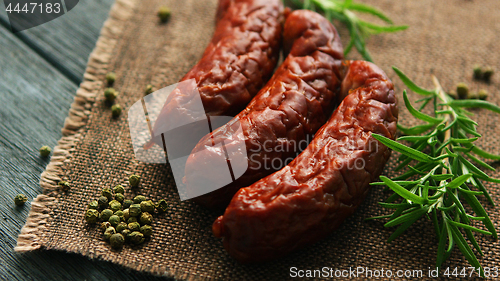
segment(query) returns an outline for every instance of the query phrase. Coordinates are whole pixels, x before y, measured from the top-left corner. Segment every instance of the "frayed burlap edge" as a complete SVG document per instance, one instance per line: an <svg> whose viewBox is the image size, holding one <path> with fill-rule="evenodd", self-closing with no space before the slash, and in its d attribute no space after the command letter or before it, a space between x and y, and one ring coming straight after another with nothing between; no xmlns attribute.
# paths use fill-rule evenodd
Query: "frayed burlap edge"
<svg viewBox="0 0 500 281"><path fill-rule="evenodd" d="M91 107L95 100L97 92L101 87L111 59L113 51L125 27L125 23L131 16L139 0L116 0L112 7L108 18L104 24L95 48L90 56L84 76L70 109L62 130L62 137L55 148L50 162L41 176L40 184L44 194L37 196L31 204L31 209L26 222L22 229L17 241L17 246L13 249L17 252L24 252L38 249L42 246L39 242L41 236L46 229L46 225L50 215L52 206L57 202L57 184L64 176L64 166L71 161L71 155L74 148L81 138L81 131L89 118Z"/></svg>

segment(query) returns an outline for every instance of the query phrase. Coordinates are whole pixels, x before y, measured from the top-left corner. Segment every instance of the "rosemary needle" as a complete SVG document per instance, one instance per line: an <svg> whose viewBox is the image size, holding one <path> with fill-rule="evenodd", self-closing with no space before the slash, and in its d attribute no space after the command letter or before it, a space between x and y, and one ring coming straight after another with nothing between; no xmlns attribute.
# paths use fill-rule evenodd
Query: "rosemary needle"
<svg viewBox="0 0 500 281"><path fill-rule="evenodd" d="M436 89L426 90L416 85L400 69L392 68L408 88L418 94L425 96L421 103L433 105L434 116L427 115L414 108L407 97L406 90L403 94L405 104L409 112L416 118L425 123L409 128L398 126L407 135L399 138L395 141L376 134L372 135L382 143L392 149L401 153L399 168L409 166L408 170L401 175L392 179L381 176L382 183L373 183L373 185L385 185L395 192L381 206L394 210L393 215L377 217L390 219L384 226L399 226L388 240L394 240L419 219L424 216L433 221L438 243L436 264L439 269L442 264L450 255L456 245L470 264L484 276L482 268L473 249L482 256L483 254L476 240L473 232L493 236L496 240L498 236L492 222L477 196L485 196L489 203L494 204L482 181L500 183L499 179L492 178L477 167L474 162L486 168L494 170L491 166L472 154L488 159L499 160L500 156L490 154L480 149L473 143L482 136L476 131L477 123L470 119L470 113L464 108L471 107L481 107L500 114L500 107L488 102L479 100L455 100L443 91L436 77L432 77ZM481 222L486 230L471 225L472 220ZM470 214L465 207L467 203L476 216ZM410 146L403 145L402 141L410 142ZM392 203L400 198L401 203Z"/></svg>

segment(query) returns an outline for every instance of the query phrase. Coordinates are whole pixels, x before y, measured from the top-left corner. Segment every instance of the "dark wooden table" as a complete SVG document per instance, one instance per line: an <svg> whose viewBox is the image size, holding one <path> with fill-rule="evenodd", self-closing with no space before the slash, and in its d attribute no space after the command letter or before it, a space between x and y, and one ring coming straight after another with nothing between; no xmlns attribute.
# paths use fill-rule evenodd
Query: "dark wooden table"
<svg viewBox="0 0 500 281"><path fill-rule="evenodd" d="M0 5L0 280L162 280L163 278L141 274L107 262L90 260L78 255L52 251L42 251L20 254L13 251L17 237L31 208L29 203L19 209L13 203L14 196L19 193L27 195L30 201L42 192L39 183L40 175L49 161L40 158L38 150L43 144L54 147L61 136L61 129L74 95L82 78L89 54L93 49L103 23L106 19L113 0L81 0L75 8L65 15L43 25L14 34L11 32L3 0Z"/></svg>

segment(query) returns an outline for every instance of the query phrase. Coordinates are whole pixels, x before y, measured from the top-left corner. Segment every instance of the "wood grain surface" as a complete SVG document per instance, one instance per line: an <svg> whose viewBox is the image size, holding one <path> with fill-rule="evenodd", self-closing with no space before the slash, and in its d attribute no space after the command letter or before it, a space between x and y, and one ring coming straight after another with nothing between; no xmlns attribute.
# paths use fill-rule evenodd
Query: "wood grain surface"
<svg viewBox="0 0 500 281"><path fill-rule="evenodd" d="M39 183L40 175L49 161L40 157L38 150L42 145L54 146L61 135L61 129L76 90L82 78L88 57L94 46L103 23L107 16L113 0L83 0L69 13L46 24L15 34L10 31L3 1L0 7L0 191L0 280L163 280L163 278L133 272L107 262L93 261L78 255L52 251L39 251L22 254L13 252L17 237L27 217L30 207L29 202L23 207L16 207L13 203L14 196L20 192L26 195L30 201L42 192Z"/></svg>

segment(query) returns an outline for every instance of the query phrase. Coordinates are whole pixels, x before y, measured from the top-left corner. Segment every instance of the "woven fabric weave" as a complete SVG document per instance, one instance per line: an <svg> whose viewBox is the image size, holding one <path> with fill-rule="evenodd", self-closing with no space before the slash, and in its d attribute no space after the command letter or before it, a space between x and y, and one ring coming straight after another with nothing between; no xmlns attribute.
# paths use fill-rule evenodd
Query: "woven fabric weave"
<svg viewBox="0 0 500 281"><path fill-rule="evenodd" d="M105 73L113 70L118 76L115 87L120 93L117 102L127 109L142 97L146 84L161 88L177 82L200 58L213 33L215 21L216 0L155 0L151 1L117 0L103 29L94 51L90 57L85 75L62 131L63 135L41 180L44 193L33 202L30 216L18 239L17 251L46 250L60 250L109 261L140 271L182 279L277 280L290 278L290 268L307 269L363 267L388 270L423 270L424 274L435 265L437 245L432 222L422 219L402 236L391 243L385 242L394 229L385 229L382 221L364 221L369 217L388 213L377 204L389 195L376 186L357 212L329 237L313 245L281 259L263 264L243 265L232 259L224 250L221 241L212 236L211 225L219 214L204 209L189 201L180 202L168 165L142 163L135 160L128 127L126 110L119 119L112 119L110 109L104 105ZM494 76L491 84L472 81L472 69L475 64L499 66L500 53L497 49L500 44L500 1L432 0L399 1L393 0L363 0L382 10L398 24L406 24L411 27L405 32L377 35L367 41L374 60L394 80L400 103L400 123L404 125L417 124L402 105L403 85L390 67L396 65L420 85L433 88L431 74L437 75L445 89L450 90L458 82L467 82L475 92L483 87L490 92L489 101L500 105L500 75ZM143 194L154 200L166 199L171 207L166 214L158 216L153 225L154 233L150 241L140 246L126 246L119 252L111 250L96 227L87 225L83 217L88 202L97 198L102 187L112 187L118 184L125 185L127 197ZM500 153L498 133L500 129L499 117L484 110L473 110L483 137L477 143L490 153ZM477 238L486 256L479 259L484 267L495 267L500 263L500 243L478 233ZM443 267L467 267L468 263L457 249ZM156 12L161 5L171 6L172 17L168 24L160 24ZM500 210L483 201L496 227L500 231ZM140 174L143 181L137 190L129 189L127 179L130 174ZM72 189L67 193L59 193L55 187L60 180L70 181ZM500 204L499 185L487 184L495 203ZM385 174L392 177L396 158L394 154L386 167ZM349 37L346 27L336 23L345 45ZM500 165L493 163L496 171L489 174L500 178ZM410 92L410 98L413 102L420 97ZM360 58L354 54L348 58Z"/></svg>

